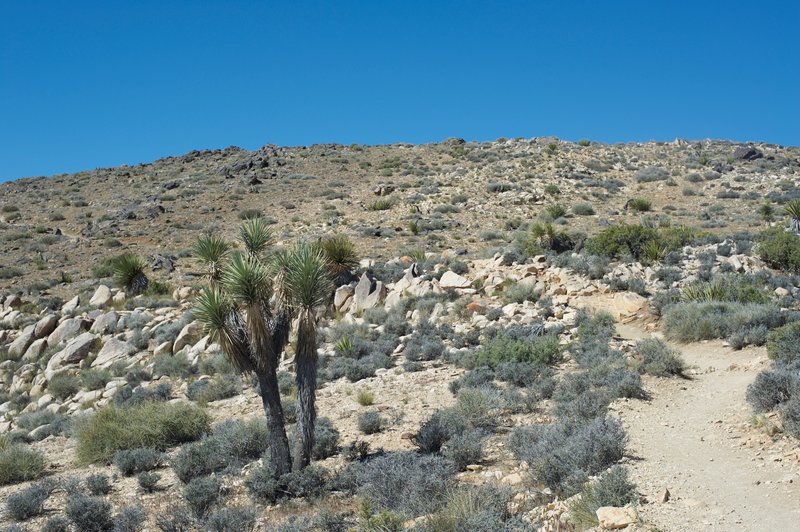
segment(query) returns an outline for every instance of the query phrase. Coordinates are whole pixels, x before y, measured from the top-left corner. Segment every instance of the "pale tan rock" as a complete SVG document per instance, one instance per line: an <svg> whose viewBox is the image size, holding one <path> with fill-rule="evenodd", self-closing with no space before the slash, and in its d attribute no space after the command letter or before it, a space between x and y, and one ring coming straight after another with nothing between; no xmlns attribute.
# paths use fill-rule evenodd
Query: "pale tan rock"
<svg viewBox="0 0 800 532"><path fill-rule="evenodd" d="M104 307L109 304L112 299L112 295L111 291L109 287L105 285L100 285L96 290L93 295L89 302L91 306L100 308Z"/></svg>
<svg viewBox="0 0 800 532"><path fill-rule="evenodd" d="M635 510L631 507L601 507L596 510L596 515L598 519L600 527L607 530L612 530L625 528L630 525L636 523L638 520Z"/></svg>
<svg viewBox="0 0 800 532"><path fill-rule="evenodd" d="M470 280L452 271L449 270L444 273L439 281L439 286L442 288L469 288L471 284Z"/></svg>

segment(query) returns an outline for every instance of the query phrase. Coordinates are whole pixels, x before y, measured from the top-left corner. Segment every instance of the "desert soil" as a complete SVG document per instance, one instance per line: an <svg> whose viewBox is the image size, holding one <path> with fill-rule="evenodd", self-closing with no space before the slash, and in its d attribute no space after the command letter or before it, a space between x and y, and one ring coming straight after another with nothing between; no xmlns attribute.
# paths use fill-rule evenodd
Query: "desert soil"
<svg viewBox="0 0 800 532"><path fill-rule="evenodd" d="M800 472L797 446L778 441L775 446L762 429L752 427L748 420L752 412L745 399L747 387L768 362L764 348L752 348L734 351L719 340L693 344L672 346L681 351L690 369L689 378L683 380L650 378L645 385L652 395L651 401L632 401L615 405L629 436L630 467L631 475L647 503L640 506L642 520L663 530L734 530L777 531L800 530ZM623 338L640 339L651 335L638 326L619 324L618 331ZM659 501L665 488L671 493L668 502Z"/></svg>

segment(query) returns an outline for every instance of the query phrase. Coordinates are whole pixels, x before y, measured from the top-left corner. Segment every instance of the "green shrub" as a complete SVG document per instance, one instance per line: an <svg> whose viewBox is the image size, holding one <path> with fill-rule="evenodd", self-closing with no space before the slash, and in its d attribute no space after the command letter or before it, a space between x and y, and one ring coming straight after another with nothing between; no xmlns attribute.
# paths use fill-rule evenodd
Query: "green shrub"
<svg viewBox="0 0 800 532"><path fill-rule="evenodd" d="M238 215L239 219L244 220L250 220L258 218L262 218L264 216L262 211L258 209L245 209L240 211Z"/></svg>
<svg viewBox="0 0 800 532"><path fill-rule="evenodd" d="M719 338L727 338L737 332L750 328L762 326L769 330L783 325L792 318L791 314L781 312L777 306L770 304L723 302L686 302L672 305L666 308L662 320L662 325L668 338L680 342L688 342Z"/></svg>
<svg viewBox="0 0 800 532"><path fill-rule="evenodd" d="M97 496L109 494L112 488L108 476L101 474L92 474L86 477L85 482L87 489L91 495Z"/></svg>
<svg viewBox="0 0 800 532"><path fill-rule="evenodd" d="M487 191L491 193L499 193L509 191L514 189L514 185L511 183L495 182L491 182L487 184Z"/></svg>
<svg viewBox="0 0 800 532"><path fill-rule="evenodd" d="M368 210L373 211L382 211L391 209L394 203L389 199L379 199L374 202L368 206Z"/></svg>
<svg viewBox="0 0 800 532"><path fill-rule="evenodd" d="M191 373L191 364L183 352L180 352L173 355L168 353L158 354L153 360L153 377L167 376L175 378L180 377L187 378Z"/></svg>
<svg viewBox="0 0 800 532"><path fill-rule="evenodd" d="M221 486L219 481L216 477L209 476L192 479L183 490L184 497L190 507L198 518L202 518L207 512L219 499Z"/></svg>
<svg viewBox="0 0 800 532"><path fill-rule="evenodd" d="M552 220L556 220L559 218L564 217L567 213L566 209L562 206L558 204L550 204L545 207L544 211L548 217Z"/></svg>
<svg viewBox="0 0 800 532"><path fill-rule="evenodd" d="M794 234L786 231L781 228L772 228L763 232L759 235L758 244L756 250L760 258L770 266L775 268L793 272L800 272L800 236Z"/></svg>
<svg viewBox="0 0 800 532"><path fill-rule="evenodd" d="M557 185L553 184L547 184L549 185L545 185L544 190L545 193L552 196L559 195L561 192L560 188Z"/></svg>
<svg viewBox="0 0 800 532"><path fill-rule="evenodd" d="M650 200L643 198L630 198L626 204L626 207L636 212L649 212L652 208L652 203Z"/></svg>
<svg viewBox="0 0 800 532"><path fill-rule="evenodd" d="M126 506L121 509L114 519L114 523L113 532L138 532L142 529L142 525L145 521L147 517L147 514L141 506Z"/></svg>
<svg viewBox="0 0 800 532"><path fill-rule="evenodd" d="M676 350L671 348L661 339L653 338L643 340L637 343L635 349L637 355L641 358L640 371L659 377L682 376L685 370L685 364L682 359L680 353Z"/></svg>
<svg viewBox="0 0 800 532"><path fill-rule="evenodd" d="M256 513L253 508L237 506L230 506L218 509L209 515L205 522L205 529L209 532L249 532L255 530L256 522Z"/></svg>
<svg viewBox="0 0 800 532"><path fill-rule="evenodd" d="M594 237L587 240L586 245L587 251L592 254L617 258L630 255L638 259L643 255L643 248L647 243L658 240L658 233L655 229L638 225L621 224L605 229Z"/></svg>
<svg viewBox="0 0 800 532"><path fill-rule="evenodd" d="M54 484L45 481L33 485L23 490L10 494L6 500L6 508L9 516L16 521L23 521L42 514L44 511L44 503L49 497L54 488Z"/></svg>
<svg viewBox="0 0 800 532"><path fill-rule="evenodd" d="M42 473L45 467L45 463L43 455L39 452L29 448L25 445L20 443L9 443L7 438L0 436L0 486L9 484L13 484L38 478Z"/></svg>
<svg viewBox="0 0 800 532"><path fill-rule="evenodd" d="M59 399L63 400L76 394L80 389L80 379L76 376L63 371L58 373L57 373L49 380L47 389L50 394Z"/></svg>
<svg viewBox="0 0 800 532"><path fill-rule="evenodd" d="M212 379L204 379L195 381L189 385L187 392L187 396L192 400L204 403L211 402L228 398L233 397L241 393L241 381L238 375L231 374L225 375L218 375Z"/></svg>
<svg viewBox="0 0 800 532"><path fill-rule="evenodd" d="M97 390L105 387L108 382L113 378L111 372L107 369L102 368L98 369L91 368L82 370L80 374L80 379L84 387L88 390Z"/></svg>
<svg viewBox="0 0 800 532"><path fill-rule="evenodd" d="M136 255L131 253L124 253L113 260L111 267L115 282L130 295L137 295L146 291L149 285L149 281L144 272L148 262Z"/></svg>
<svg viewBox="0 0 800 532"><path fill-rule="evenodd" d="M138 448L136 449L129 449L117 451L113 457L113 463L120 471L125 476L130 476L138 473L152 470L160 466L163 460L163 454L152 448Z"/></svg>
<svg viewBox="0 0 800 532"><path fill-rule="evenodd" d="M382 430L383 421L378 411L374 410L370 410L360 414L357 421L358 430L367 435L378 433Z"/></svg>
<svg viewBox="0 0 800 532"><path fill-rule="evenodd" d="M141 471L137 476L137 480L139 485L145 493L150 493L154 492L157 488L157 484L161 477L159 474L151 471Z"/></svg>
<svg viewBox="0 0 800 532"><path fill-rule="evenodd" d="M314 438L314 445L312 449L312 458L315 460L322 460L338 453L339 449L338 445L340 437L339 431L335 428L330 420L326 417L319 417L315 425Z"/></svg>
<svg viewBox="0 0 800 532"><path fill-rule="evenodd" d="M569 507L571 521L581 527L590 527L597 526L598 522L596 514L597 509L605 506L622 507L628 504L635 504L638 500L636 486L629 481L627 471L623 466L614 466L603 474L596 482L586 484L580 493L580 497L574 500Z"/></svg>
<svg viewBox="0 0 800 532"><path fill-rule="evenodd" d="M505 303L516 303L521 304L527 301L535 302L539 300L540 295L532 284L528 283L523 284L516 282L509 286L503 291L502 296Z"/></svg>
<svg viewBox="0 0 800 532"><path fill-rule="evenodd" d="M728 301L744 303L766 303L770 302L770 297L766 291L757 286L755 280L742 275L734 274L723 274L715 276L711 281L698 281L685 285L682 289L682 298L686 301L706 302L711 301Z"/></svg>
<svg viewBox="0 0 800 532"><path fill-rule="evenodd" d="M65 513L79 531L84 532L99 532L106 531L112 528L113 524L111 514L111 504L102 498L98 497L87 496L79 493L67 495Z"/></svg>
<svg viewBox="0 0 800 532"><path fill-rule="evenodd" d="M474 360L475 366L487 366L493 369L503 362L526 362L545 365L556 363L561 359L562 347L555 335L544 335L527 340L519 339L504 333L501 333L486 341L482 347L477 351Z"/></svg>
<svg viewBox="0 0 800 532"><path fill-rule="evenodd" d="M595 213L592 205L588 203L580 203L572 206L572 211L575 215L586 216L594 215Z"/></svg>
<svg viewBox="0 0 800 532"><path fill-rule="evenodd" d="M447 441L443 453L443 455L454 463L458 471L464 471L468 465L479 463L483 457L483 435L481 431L477 430L470 430L455 435Z"/></svg>
<svg viewBox="0 0 800 532"><path fill-rule="evenodd" d="M780 360L789 363L797 361L800 357L800 321L795 321L773 330L769 332L766 343L768 356L774 360Z"/></svg>
<svg viewBox="0 0 800 532"><path fill-rule="evenodd" d="M78 460L82 463L110 462L116 452L121 450L151 447L162 450L170 446L195 440L210 430L210 416L198 407L185 403L145 402L131 407L117 407L108 405L100 409L76 430Z"/></svg>

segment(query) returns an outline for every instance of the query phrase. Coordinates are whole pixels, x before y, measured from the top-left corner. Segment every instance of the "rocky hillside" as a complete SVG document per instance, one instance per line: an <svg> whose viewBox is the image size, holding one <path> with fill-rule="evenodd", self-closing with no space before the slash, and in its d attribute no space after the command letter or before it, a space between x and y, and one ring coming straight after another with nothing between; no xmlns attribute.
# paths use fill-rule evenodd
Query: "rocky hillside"
<svg viewBox="0 0 800 532"><path fill-rule="evenodd" d="M791 528L800 457L799 306L800 238L787 229L800 214L799 149L712 141L613 145L513 139L479 144L453 140L427 146L324 146L195 152L142 165L3 184L3 286L0 317L0 522L7 530L578 530L587 528L665 530ZM250 374L239 372L192 312L206 278L191 248L204 231L235 241L242 219L267 219L278 249L295 241L346 235L359 257L319 311L317 421L312 466L273 478L261 390ZM137 296L114 281L111 260L125 251L146 258L149 289ZM297 412L294 332L279 364L278 383L290 439ZM717 457L735 465L753 508L743 513L724 478L725 464L707 466ZM714 389L727 390L721 401L702 397ZM663 461L664 456L686 463L680 472ZM705 440L738 442L705 448ZM706 478L688 475L703 468Z"/></svg>

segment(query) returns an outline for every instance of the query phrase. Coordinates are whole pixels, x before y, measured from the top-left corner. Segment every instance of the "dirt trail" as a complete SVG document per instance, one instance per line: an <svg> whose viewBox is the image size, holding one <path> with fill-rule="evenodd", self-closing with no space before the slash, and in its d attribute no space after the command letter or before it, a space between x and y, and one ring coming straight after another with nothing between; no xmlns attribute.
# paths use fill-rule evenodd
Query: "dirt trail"
<svg viewBox="0 0 800 532"><path fill-rule="evenodd" d="M742 432L736 426L748 417L750 410L745 400L746 389L763 366L766 358L763 348L733 351L718 341L686 345L676 345L693 371L691 380L663 379L648 379L645 384L652 395L652 401L629 401L616 407L629 436L629 452L636 458L629 463L632 478L648 501L640 507L643 519L661 530L718 530L787 531L800 529L800 480L796 459L785 451L771 450L765 451L745 446ZM639 339L650 335L632 325L618 325L618 331L623 338ZM658 496L666 487L672 495L667 503L658 502Z"/></svg>

